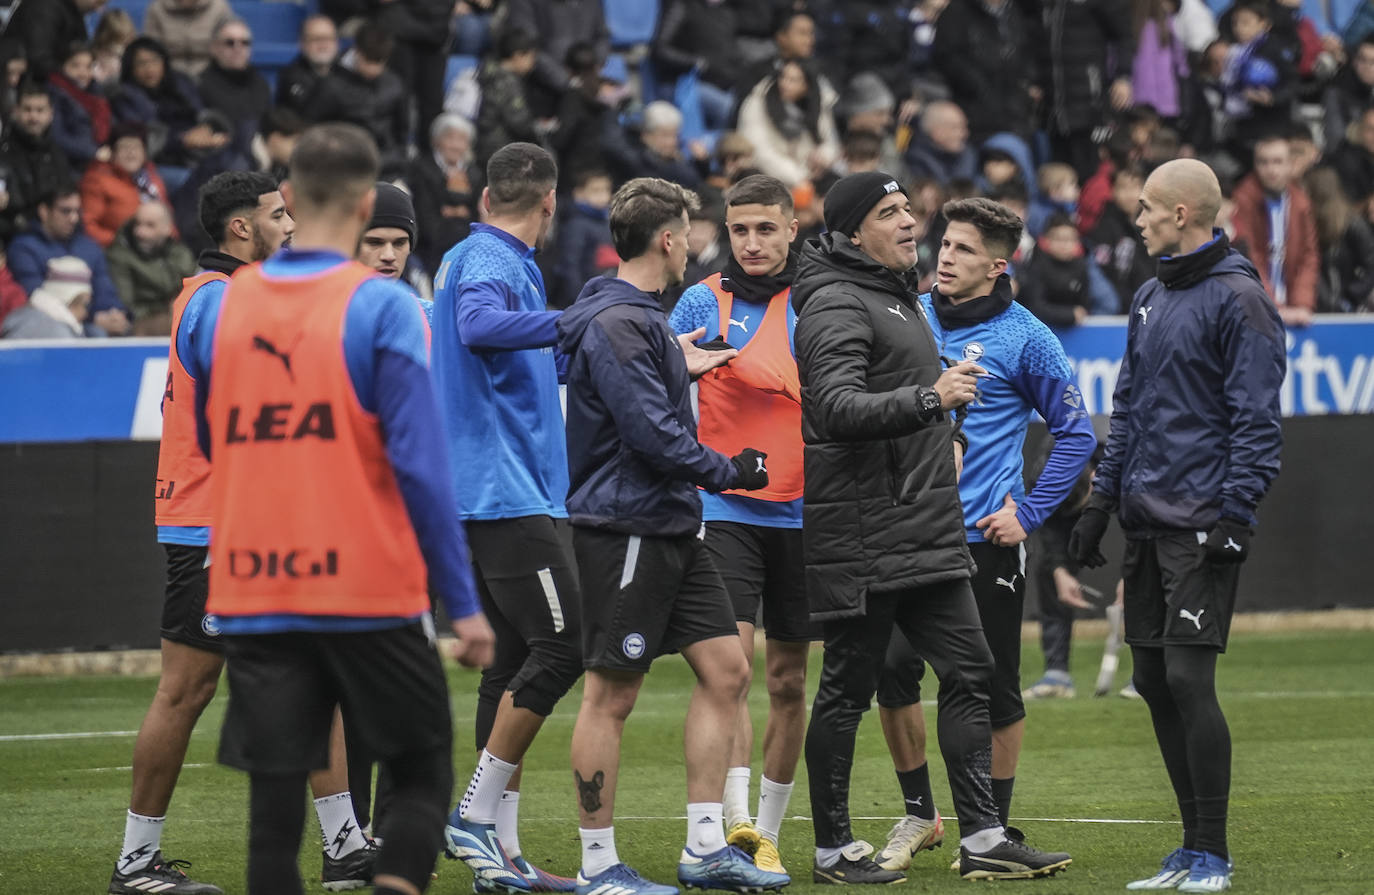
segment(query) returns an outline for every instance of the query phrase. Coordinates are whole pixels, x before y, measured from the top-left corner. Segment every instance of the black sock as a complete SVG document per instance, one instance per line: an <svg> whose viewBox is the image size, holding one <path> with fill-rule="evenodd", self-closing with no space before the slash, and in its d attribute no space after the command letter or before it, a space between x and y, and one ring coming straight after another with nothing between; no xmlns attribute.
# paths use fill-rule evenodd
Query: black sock
<svg viewBox="0 0 1374 895"><path fill-rule="evenodd" d="M896 773L903 796L906 813L910 815L928 820L935 820L935 810L929 775L928 764L923 764L914 770Z"/></svg>
<svg viewBox="0 0 1374 895"><path fill-rule="evenodd" d="M1014 786L1015 776L1007 778L991 778L992 793L997 806L999 823L1007 827Z"/></svg>
<svg viewBox="0 0 1374 895"><path fill-rule="evenodd" d="M1195 837L1194 849L1211 853L1225 859L1229 859L1227 836L1227 818L1228 796L1197 799L1197 827Z"/></svg>
<svg viewBox="0 0 1374 895"><path fill-rule="evenodd" d="M1183 826L1183 848L1196 851L1197 821L1197 810L1196 799L1179 799L1180 818Z"/></svg>
<svg viewBox="0 0 1374 895"><path fill-rule="evenodd" d="M247 875L247 891L253 895L270 892L285 895L300 895L303 891L298 859L305 818L305 774L255 774L250 775L249 844Z"/></svg>

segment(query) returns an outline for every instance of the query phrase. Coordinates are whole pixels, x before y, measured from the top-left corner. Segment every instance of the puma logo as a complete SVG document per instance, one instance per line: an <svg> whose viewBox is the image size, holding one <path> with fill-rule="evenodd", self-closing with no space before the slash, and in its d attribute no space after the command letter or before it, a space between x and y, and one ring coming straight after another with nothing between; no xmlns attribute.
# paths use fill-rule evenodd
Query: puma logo
<svg viewBox="0 0 1374 895"><path fill-rule="evenodd" d="M1228 536L1227 543L1224 545L1224 549L1231 550L1238 552L1243 552L1243 548L1232 538Z"/></svg>
<svg viewBox="0 0 1374 895"><path fill-rule="evenodd" d="M903 313L899 305L895 305L892 307L886 308L887 311L897 316L905 322L907 319Z"/></svg>
<svg viewBox="0 0 1374 895"><path fill-rule="evenodd" d="M760 457L756 458L757 465L756 472L759 473L766 473L767 471L765 465L764 458Z"/></svg>
<svg viewBox="0 0 1374 895"><path fill-rule="evenodd" d="M1005 587L1013 591L1015 590L1015 583L1018 575L1014 574L1009 580L999 577L995 578L995 584Z"/></svg>
<svg viewBox="0 0 1374 895"><path fill-rule="evenodd" d="M282 362L290 380L294 383L294 375L291 365L290 354L279 350L272 342L261 336L255 335L252 341L252 348L261 351L277 358Z"/></svg>
<svg viewBox="0 0 1374 895"><path fill-rule="evenodd" d="M749 332L747 324L750 315L745 315L743 319L738 321L732 318L729 319L728 324L731 327L739 327L743 332L747 333Z"/></svg>
<svg viewBox="0 0 1374 895"><path fill-rule="evenodd" d="M1191 613L1185 609L1179 609L1179 617L1184 618L1193 622L1197 630L1201 631L1201 624L1200 620L1206 609L1201 609L1195 614Z"/></svg>
<svg viewBox="0 0 1374 895"><path fill-rule="evenodd" d="M1137 313L1139 316L1141 321L1141 325L1145 325L1148 321L1148 313L1152 310L1152 306L1143 306L1137 309Z"/></svg>

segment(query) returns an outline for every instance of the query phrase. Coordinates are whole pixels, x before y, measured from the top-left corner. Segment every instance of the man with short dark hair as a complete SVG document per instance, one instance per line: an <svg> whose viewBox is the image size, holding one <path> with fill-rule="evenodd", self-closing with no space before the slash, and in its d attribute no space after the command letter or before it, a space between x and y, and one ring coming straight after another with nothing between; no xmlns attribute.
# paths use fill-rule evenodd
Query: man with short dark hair
<svg viewBox="0 0 1374 895"><path fill-rule="evenodd" d="M941 241L934 288L921 298L927 321L944 355L973 361L987 371L976 400L968 406L962 430L968 440L968 457L960 470L958 488L970 553L976 568L971 583L979 618L995 663L987 691L992 742L990 783L1000 825L1006 827L1026 720L1020 685L1021 627L1026 582L1024 542L1063 501L1096 447L1096 437L1062 346L1049 328L1014 300L1006 264L1021 239L1022 222L1010 209L982 197L947 202L941 211L948 224ZM925 827L939 826L925 767L925 732L920 701L921 660L900 639L889 653L878 691L880 714L908 809L876 860L887 869L904 869L921 843ZM1023 450L1027 428L1034 413L1046 421L1055 444L1034 488L1028 494L1023 481Z"/></svg>
<svg viewBox="0 0 1374 895"><path fill-rule="evenodd" d="M1292 153L1288 139L1283 134L1261 137L1254 146L1254 169L1233 190L1235 236L1249 246L1249 254L1283 321L1290 326L1305 326L1311 322L1316 306L1318 281L1321 275L1322 253L1317 238L1316 222L1311 201L1299 182L1294 179Z"/></svg>
<svg viewBox="0 0 1374 895"><path fill-rule="evenodd" d="M622 262L615 277L594 278L558 322L559 348L568 355L567 434L570 481L568 499L583 601L585 686L572 741L572 764L578 792L582 864L577 883L578 894L673 895L677 889L649 882L620 860L615 843L613 821L623 729L649 666L661 654L680 651L697 679L686 713L687 842L680 856L677 879L686 886L742 891L780 889L790 878L755 866L747 855L725 842L721 799L731 747L749 673L728 594L704 544L698 484L710 491L763 489L769 483L764 454L747 446L732 458L699 444L692 411L689 371L699 375L733 357L733 352L695 351L689 362L663 316L657 293L682 281L687 263L688 214L697 197L678 184L643 177L626 183L613 198L610 216L612 238Z"/></svg>
<svg viewBox="0 0 1374 895"><path fill-rule="evenodd" d="M798 311L796 350L801 380L806 479L803 540L811 618L824 623L825 651L820 681L807 735L806 752L817 846L814 880L834 884L900 882L904 874L878 866L849 828L848 784L857 726L876 692L883 659L895 625L940 677L941 747L960 824L962 873L968 878L1047 875L1067 866L1069 855L1043 853L1005 835L990 789L992 755L987 691L994 667L969 581L971 566L958 490L954 428L946 414L973 401L984 369L968 357L942 371L942 355L915 292L916 226L907 196L896 181L881 171L846 176L825 197L826 233L804 247L792 300Z"/></svg>
<svg viewBox="0 0 1374 895"><path fill-rule="evenodd" d="M367 24L358 31L353 48L352 67L337 66L321 79L305 108L304 114L309 122L345 122L360 126L372 136L382 156L383 171L388 174L397 173L404 164L409 127L409 103L402 80L386 66L396 51L396 42L392 35L375 24Z"/></svg>
<svg viewBox="0 0 1374 895"><path fill-rule="evenodd" d="M574 881L546 873L524 859L518 838L519 766L548 715L581 675L580 600L567 513L568 469L559 394L560 364L554 350L558 312L548 310L543 278L534 258L555 219L557 169L550 154L531 143L512 143L495 152L488 164L484 223L474 223L469 236L446 253L436 277L432 351L434 375L454 472L455 515L466 523L482 604L496 631L498 653L479 684L476 729L477 766L444 831L448 856L465 860L480 885L567 892ZM473 476L462 461L482 456L484 473Z"/></svg>
<svg viewBox="0 0 1374 895"><path fill-rule="evenodd" d="M1280 393L1286 370L1285 332L1255 269L1214 225L1223 197L1215 174L1199 160L1181 159L1160 165L1144 184L1136 220L1150 254L1159 260L1159 276L1141 287L1132 303L1125 353L1114 393L1107 449L1097 469L1089 502L1069 539L1069 555L1091 568L1107 562L1099 548L1111 514L1118 514L1127 541L1123 564L1125 639L1132 649L1134 685L1150 709L1155 734L1177 802L1183 829L1182 846L1166 857L1156 875L1128 884L1129 889L1209 893L1230 889L1232 867L1227 839L1227 815L1231 770L1231 738L1216 692L1216 664L1227 643L1241 564L1247 556L1257 507L1279 472L1282 442Z"/></svg>
<svg viewBox="0 0 1374 895"><path fill-rule="evenodd" d="M15 237L8 249L8 265L18 283L29 293L43 283L49 260L70 254L80 258L91 268L93 293L90 308L90 321L110 335L125 335L131 326L128 313L113 284L104 252L81 228L81 194L72 184L64 184L37 199L35 219L29 229Z"/></svg>
<svg viewBox="0 0 1374 895"><path fill-rule="evenodd" d="M109 891L126 894L160 886L171 895L216 895L221 889L189 880L174 862L163 859L159 846L167 812L193 727L215 693L224 662L224 648L216 618L206 612L208 589L207 559L211 517L210 466L195 444L194 383L182 358L191 358L199 341L206 340L204 309L220 299L231 274L245 264L265 259L289 239L294 226L275 181L262 174L235 172L218 175L200 189L199 220L218 248L201 253L198 274L187 279L172 306L168 378L162 405L163 419L155 497L158 539L167 554L167 578L161 629L161 678L134 745L132 787L124 840ZM323 877L327 887L352 875L330 865L335 856L326 848ZM322 811L320 820L327 841L343 827L331 823Z"/></svg>
<svg viewBox="0 0 1374 895"><path fill-rule="evenodd" d="M755 492L702 493L705 544L729 591L745 658L753 665L756 626L761 616L766 635L766 682L770 705L765 736L756 825L748 807L754 732L747 708L737 719L723 806L728 842L752 854L758 867L785 874L778 851L780 825L790 798L805 731L805 676L810 643L818 635L810 621L801 557L803 485L800 392L791 344L796 318L789 301L797 256L789 249L798 229L790 190L776 177L752 174L727 190L725 217L731 252L724 270L685 290L668 319L678 335L699 335L701 343L724 342L742 351L734 360L698 380L698 436L702 444L729 455L751 444L769 455L770 486Z"/></svg>
<svg viewBox="0 0 1374 895"><path fill-rule="evenodd" d="M281 193L296 215L294 246L236 272L220 302L205 309L212 338L191 356L200 446L214 464L209 611L217 616L224 637L231 687L220 747L220 761L250 773L248 893L301 892L298 862L306 772L326 764L334 706L341 703L363 750L383 762L395 782L394 805L381 829L373 883L379 895L418 895L430 882L452 779L452 730L445 676L437 653L426 578L439 594L458 640L455 659L473 667L489 662L493 635L476 602L461 525L451 514L450 479L427 367L422 317L407 292L350 259L372 211L379 157L367 133L348 124L314 127L302 137Z"/></svg>
<svg viewBox="0 0 1374 895"><path fill-rule="evenodd" d="M0 138L0 158L9 169L4 187L9 199L0 213L0 237L8 238L32 223L39 198L74 181L67 158L53 138L51 130L54 114L51 97L46 87L40 82L27 78L18 87L14 106L9 113L9 119Z"/></svg>

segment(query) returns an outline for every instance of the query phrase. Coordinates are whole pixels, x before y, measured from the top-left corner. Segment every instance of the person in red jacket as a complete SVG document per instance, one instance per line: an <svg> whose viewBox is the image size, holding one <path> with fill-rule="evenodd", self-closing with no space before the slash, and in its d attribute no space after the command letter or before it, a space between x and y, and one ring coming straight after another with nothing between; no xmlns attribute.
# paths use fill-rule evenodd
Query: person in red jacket
<svg viewBox="0 0 1374 895"><path fill-rule="evenodd" d="M155 166L149 161L144 128L137 123L122 123L111 128L108 144L111 152L109 161L94 161L81 178L82 217L88 235L102 247L108 249L121 227L131 219L143 201L169 202L167 189Z"/></svg>
<svg viewBox="0 0 1374 895"><path fill-rule="evenodd" d="M1318 244L1315 220L1310 200L1301 186L1295 182L1290 145L1281 134L1259 139L1254 151L1254 170L1233 190L1234 218L1237 240L1244 239L1249 246L1251 258L1284 323L1289 326L1304 326L1311 322L1315 306L1321 254Z"/></svg>

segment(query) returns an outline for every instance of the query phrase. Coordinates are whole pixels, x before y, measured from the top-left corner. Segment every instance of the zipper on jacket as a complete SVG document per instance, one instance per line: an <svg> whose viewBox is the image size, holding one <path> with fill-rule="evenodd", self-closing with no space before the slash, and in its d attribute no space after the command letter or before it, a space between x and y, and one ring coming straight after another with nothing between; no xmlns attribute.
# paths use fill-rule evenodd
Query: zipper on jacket
<svg viewBox="0 0 1374 895"><path fill-rule="evenodd" d="M888 456L888 466L889 488L893 507L900 505L898 482L896 448L889 439L885 444Z"/></svg>

